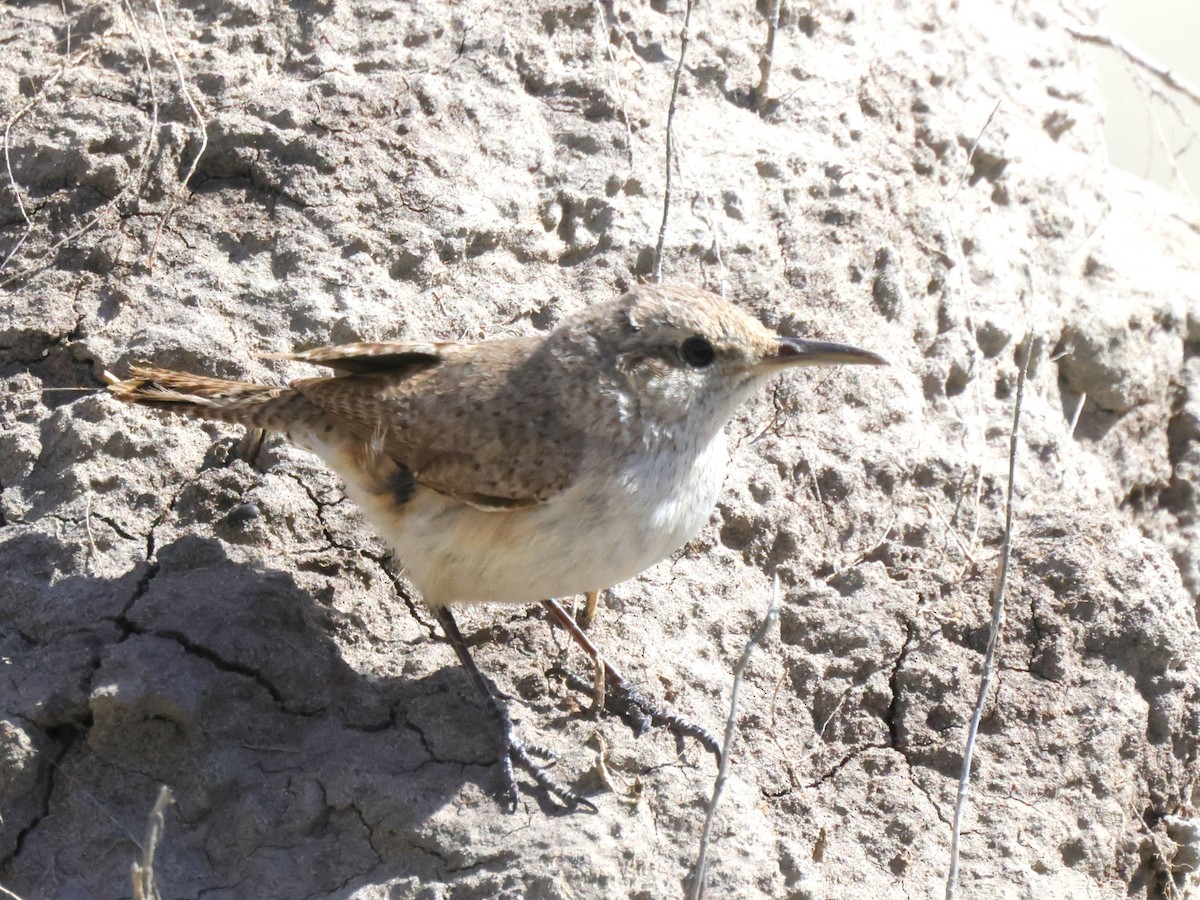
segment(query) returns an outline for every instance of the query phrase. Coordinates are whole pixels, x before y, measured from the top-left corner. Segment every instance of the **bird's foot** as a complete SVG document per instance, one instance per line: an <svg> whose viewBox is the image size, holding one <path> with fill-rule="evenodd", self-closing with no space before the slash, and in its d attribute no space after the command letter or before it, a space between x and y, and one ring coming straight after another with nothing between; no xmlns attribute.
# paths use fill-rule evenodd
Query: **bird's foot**
<svg viewBox="0 0 1200 900"><path fill-rule="evenodd" d="M563 627L588 655L596 666L596 677L592 683L560 668L552 670L563 677L573 688L593 694L593 710L601 705L597 700L604 699L603 707L618 714L633 730L636 736L645 733L652 724L666 728L674 734L681 749L685 737L695 738L720 761L721 749L717 739L704 728L658 706L643 695L620 672L607 662L595 645L556 600L548 599L542 602L553 620Z"/></svg>
<svg viewBox="0 0 1200 900"><path fill-rule="evenodd" d="M523 769L531 776L541 789L569 808L584 806L596 812L596 806L581 795L561 785L550 776L547 766L535 760L535 756L549 760L552 766L555 759L553 752L537 745L525 743L517 734L515 727L500 702L496 701L492 708L500 750L499 763L505 790L505 806L508 812L515 812L519 802L519 792L516 777L516 767Z"/></svg>
<svg viewBox="0 0 1200 900"><path fill-rule="evenodd" d="M618 715L633 731L636 737L644 734L652 725L665 728L675 735L677 741L681 744L685 738L694 738L720 762L721 749L717 739L706 729L654 703L618 672L610 668L606 672L604 708ZM551 671L562 677L566 683L577 690L591 694L594 690L592 682L562 668L556 668Z"/></svg>
<svg viewBox="0 0 1200 900"><path fill-rule="evenodd" d="M499 762L505 790L504 804L509 812L515 812L519 802L519 795L515 766L524 769L545 792L570 808L585 806L595 811L595 805L577 793L557 783L549 774L546 766L532 758L538 756L553 761L554 754L544 748L524 742L517 733L506 706L489 681L478 668L451 612L446 607L435 607L433 611L492 719L499 749Z"/></svg>

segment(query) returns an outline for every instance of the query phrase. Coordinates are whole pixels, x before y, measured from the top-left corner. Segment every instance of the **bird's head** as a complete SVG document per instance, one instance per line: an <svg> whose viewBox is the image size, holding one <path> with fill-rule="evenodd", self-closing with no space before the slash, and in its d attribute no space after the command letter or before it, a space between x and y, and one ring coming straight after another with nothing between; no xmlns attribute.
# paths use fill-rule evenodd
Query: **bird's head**
<svg viewBox="0 0 1200 900"><path fill-rule="evenodd" d="M714 432L723 427L738 407L772 376L786 369L803 366L859 364L886 365L878 354L842 344L778 335L751 316L715 294L689 287L642 286L616 300L610 308L592 307L585 315L601 327L588 329L596 342L594 352L610 359L626 384L639 416L665 426L686 420L708 422Z"/></svg>

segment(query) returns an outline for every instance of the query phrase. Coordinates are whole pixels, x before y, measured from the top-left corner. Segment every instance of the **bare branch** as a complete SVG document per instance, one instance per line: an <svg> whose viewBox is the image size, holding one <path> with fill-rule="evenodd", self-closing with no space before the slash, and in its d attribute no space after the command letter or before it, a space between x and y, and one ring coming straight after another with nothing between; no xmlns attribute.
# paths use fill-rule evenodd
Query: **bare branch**
<svg viewBox="0 0 1200 900"><path fill-rule="evenodd" d="M24 269L14 273L0 282L0 287L4 287L21 279L29 277L45 269L50 263L51 256L59 249L96 227L107 213L117 208L134 185L139 185L147 166L156 136L158 120L158 104L154 79L146 44L129 0L124 0L124 6L130 18L137 42L145 63L152 102L152 120L147 130L135 174L131 175L119 192L96 209L84 224L73 230L50 245ZM83 59L91 54L93 48L89 47L51 79L37 96L9 122L14 123L39 101L46 88L69 68L80 63ZM29 235L32 225L26 217L28 227L25 234L0 265L0 271ZM6 163L8 158L8 128L6 128L4 140ZM10 181L12 188L20 200L15 181Z"/></svg>
<svg viewBox="0 0 1200 900"><path fill-rule="evenodd" d="M1123 55L1128 61L1150 73L1169 88L1183 95L1196 104L1200 106L1200 89L1177 75L1168 68L1152 60L1138 49L1108 33L1094 29L1067 26L1066 31L1079 41L1111 49Z"/></svg>
<svg viewBox="0 0 1200 900"><path fill-rule="evenodd" d="M605 22L604 10L599 0L593 0L593 5L604 34L604 42L606 54L612 75L613 84L626 134L626 142L627 160L631 175L634 165L633 136L631 124L626 106L623 87L617 61Z"/></svg>

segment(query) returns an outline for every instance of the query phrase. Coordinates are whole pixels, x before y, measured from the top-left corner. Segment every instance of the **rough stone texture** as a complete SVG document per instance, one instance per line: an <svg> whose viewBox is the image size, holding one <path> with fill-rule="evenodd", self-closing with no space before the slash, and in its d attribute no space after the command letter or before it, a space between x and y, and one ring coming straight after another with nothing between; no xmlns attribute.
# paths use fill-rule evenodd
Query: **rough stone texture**
<svg viewBox="0 0 1200 900"><path fill-rule="evenodd" d="M122 407L101 393L60 392L137 361L260 380L299 375L256 354L346 340L532 333L648 274L661 211L665 122L683 12L677 3L187 2L166 9L170 46L144 4L135 4L154 86L124 6L29 3L0 11L0 104L5 120L36 98L10 132L11 167L33 227L3 272L0 312L0 883L23 897L123 897L159 783L176 792L156 866L165 897L678 896L688 881L715 765L657 732L636 741L618 720L591 720L550 669L584 664L535 609L473 610L463 616L481 664L510 695L524 731L560 754L557 776L594 797L600 812L559 815L530 791L515 816L499 813L494 751L464 673L331 476L310 457L273 441L254 467L232 462L233 432ZM783 582L781 629L754 655L744 688L737 749L712 848L711 896L825 898L940 894L965 726L977 691L1000 539L1018 351L1027 327L1037 332L1025 401L1013 560L997 678L985 712L963 840L961 897L1168 897L1196 893L1200 851L1200 533L1200 234L1195 210L1105 167L1094 74L1063 28L1092 10L1031 4L784 4L767 114L750 109L766 24L750 1L696 9L675 122L679 164L664 267L669 278L720 288L785 332L856 341L890 356L895 369L791 375L731 425L735 459L713 522L678 555L609 593L595 637L646 691L716 731L725 719L733 664L766 606L772 573ZM209 136L187 191L178 187L201 143L168 56L174 46ZM7 189L0 233L6 254L26 230Z"/></svg>

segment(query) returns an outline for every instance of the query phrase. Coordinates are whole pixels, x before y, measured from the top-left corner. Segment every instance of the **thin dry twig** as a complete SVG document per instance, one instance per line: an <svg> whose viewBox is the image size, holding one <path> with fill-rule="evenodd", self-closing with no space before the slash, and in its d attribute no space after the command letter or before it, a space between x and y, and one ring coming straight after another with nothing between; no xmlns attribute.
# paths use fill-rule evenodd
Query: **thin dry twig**
<svg viewBox="0 0 1200 900"><path fill-rule="evenodd" d="M1170 89L1184 96L1196 104L1200 106L1200 89L1162 65L1153 60L1136 48L1107 32L1089 28L1067 26L1066 30L1073 37L1082 42L1111 49L1121 54L1130 62L1148 72Z"/></svg>
<svg viewBox="0 0 1200 900"><path fill-rule="evenodd" d="M824 581L828 584L844 575L881 547L887 540L898 519L898 515L894 514L879 538L866 548L854 556L851 561L826 576Z"/></svg>
<svg viewBox="0 0 1200 900"><path fill-rule="evenodd" d="M1024 342L1024 352L1017 385L1012 429L1010 435L1009 463L1004 535L997 574L993 589L992 617L977 699L967 735L952 827L951 855L945 895L947 900L953 900L957 884L961 822L969 786L974 747L991 682L996 651L999 642L1004 608L1004 598L1010 564L1013 525L1013 503L1020 421L1025 384L1034 342L1034 335L1031 330Z"/></svg>
<svg viewBox="0 0 1200 900"><path fill-rule="evenodd" d="M773 0L767 16L768 31L767 38L759 64L761 77L758 85L755 89L755 102L758 115L762 117L768 104L770 79L773 67L775 46L781 4L781 0Z"/></svg>
<svg viewBox="0 0 1200 900"><path fill-rule="evenodd" d="M706 880L707 858L715 814L727 779L729 762L736 730L737 713L739 692L749 660L755 648L760 645L778 618L779 610L779 578L776 573L773 582L770 603L762 622L747 641L740 658L734 669L729 715L727 719L719 766L712 797L709 803L693 880L689 894L690 900L698 900L704 896Z"/></svg>
<svg viewBox="0 0 1200 900"><path fill-rule="evenodd" d="M666 236L671 199L672 181L672 167L674 156L673 126L680 81L689 40L690 21L693 9L693 0L687 0L684 23L680 35L680 55L674 75L666 125L665 176L663 211L654 258L652 274L653 281L657 283L662 281L662 260Z"/></svg>
<svg viewBox="0 0 1200 900"><path fill-rule="evenodd" d="M159 103L155 78L148 45L133 8L131 0L123 0L123 6L130 22L138 48L143 60L151 99L151 121L135 181L141 181L148 163L158 131Z"/></svg>
<svg viewBox="0 0 1200 900"><path fill-rule="evenodd" d="M116 208L124 199L133 185L140 185L148 163L157 131L158 117L158 102L149 54L141 31L129 1L125 0L124 6L130 18L137 42L142 54L148 77L152 101L152 120L147 130L135 174L128 178L119 192L96 209L85 223L50 245L24 269L14 273L0 283L0 287L4 287L21 279L29 277L45 269L50 263L50 256L60 248L91 230L98 225L106 213ZM69 67L65 66L56 76L48 82L30 104L39 99L51 83ZM28 236L28 232L0 265L0 271ZM84 58L92 53L93 48L88 47L70 66L78 65ZM6 128L5 139L6 162L8 133ZM23 115L22 110L13 121Z"/></svg>
<svg viewBox="0 0 1200 900"><path fill-rule="evenodd" d="M24 900L20 896L0 884L0 894L12 900Z"/></svg>
<svg viewBox="0 0 1200 900"><path fill-rule="evenodd" d="M207 122L192 97L187 85L187 80L176 51L174 42L170 36L159 0L154 0L154 6L160 26L160 30L176 72L181 93L196 123L200 139L200 145L186 173L180 181L180 188L172 198L157 227L148 256L147 267L152 271L158 243L169 219L179 204L179 193L186 189L197 169L199 162L207 148Z"/></svg>
<svg viewBox="0 0 1200 900"><path fill-rule="evenodd" d="M711 248L716 260L718 279L719 293L722 298L726 298L726 272L722 256L720 230L717 224L715 211L708 193L698 191L695 195L692 206L693 213L696 214L696 201L702 201L705 209L703 213L697 214L707 227L712 238Z"/></svg>
<svg viewBox="0 0 1200 900"><path fill-rule="evenodd" d="M721 233L712 199L707 191L698 190L693 193L690 207L692 214L703 222L711 237L710 248L716 260L719 293L722 298L726 297L727 274L722 255ZM675 158L679 174L689 182L701 181L687 164L688 156L686 147L675 147ZM708 287L707 271L705 267L705 287ZM705 262L702 258L701 263L703 268ZM698 204L704 204L701 209Z"/></svg>
<svg viewBox="0 0 1200 900"><path fill-rule="evenodd" d="M763 440L769 435L781 436L776 430L784 411L779 400L780 382L776 381L771 390L771 399L773 411L771 419L758 434L749 440L749 446L754 446ZM740 439L735 445L740 448L741 444Z"/></svg>
<svg viewBox="0 0 1200 900"><path fill-rule="evenodd" d="M604 657L598 654L594 660L591 706L588 711L597 715L604 709L606 692L606 669Z"/></svg>
<svg viewBox="0 0 1200 900"><path fill-rule="evenodd" d="M862 686L858 682L852 684L841 693L837 701L821 721L819 726L815 730L815 734L817 738L823 738L829 725L842 709L852 693Z"/></svg>
<svg viewBox="0 0 1200 900"><path fill-rule="evenodd" d="M584 608L581 614L577 616L575 614L575 603L574 598L572 604L572 615L580 626L586 629L590 627L594 621L597 613L599 596L601 592L596 590L586 592L584 596L585 600Z"/></svg>
<svg viewBox="0 0 1200 900"><path fill-rule="evenodd" d="M1075 434L1081 414L1085 404L1087 395L1085 391L1085 393L1080 394L1070 417L1068 430L1069 436L1073 438Z"/></svg>
<svg viewBox="0 0 1200 900"><path fill-rule="evenodd" d="M610 67L614 89L616 95L621 116L626 132L626 142L627 160L631 174L634 167L633 135L631 123L628 115L619 68L605 24L605 15L600 0L593 0L593 5L599 22L604 32L604 42L606 54Z"/></svg>
<svg viewBox="0 0 1200 900"><path fill-rule="evenodd" d="M1188 126L1187 120L1172 96L1156 87L1147 74L1125 58L1124 62L1132 80L1145 91L1145 96L1147 119L1156 144L1161 147L1175 184L1179 186L1188 199L1196 202L1178 159L1191 148L1195 133L1191 132L1183 146L1177 149L1171 145L1157 111L1153 102L1155 98L1173 112L1181 124ZM1153 152L1148 154L1145 177L1149 179L1153 161Z"/></svg>
<svg viewBox="0 0 1200 900"><path fill-rule="evenodd" d="M1161 877L1161 881L1164 900L1181 900L1182 896L1171 875L1178 871L1194 871L1193 867L1184 862L1180 862L1177 869L1176 859L1178 851L1173 852L1163 845L1164 836L1159 829L1159 825L1163 824L1162 819L1153 829L1140 814L1136 818L1140 825L1140 830L1150 842L1154 851L1152 859L1157 865Z"/></svg>
<svg viewBox="0 0 1200 900"><path fill-rule="evenodd" d="M601 780L614 796L622 803L636 807L641 804L642 794L642 784L639 776L635 776L631 780L620 778L625 784L624 790L619 790L616 783L616 777L608 767L606 759L608 748L602 734L598 731L593 733L589 742L594 743L597 748L596 770Z"/></svg>
<svg viewBox="0 0 1200 900"><path fill-rule="evenodd" d="M816 508L819 514L821 522L821 528L824 544L828 546L830 533L828 519L825 512L825 506L817 473L808 457L806 450L806 441L798 436L795 441L795 445L809 474L816 503Z"/></svg>
<svg viewBox="0 0 1200 900"><path fill-rule="evenodd" d="M167 807L174 803L174 797L169 789L164 784L160 789L157 799L148 817L148 823L141 864L134 862L131 867L132 891L134 900L159 900L160 896L154 878L154 857L164 831L164 813Z"/></svg>
<svg viewBox="0 0 1200 900"><path fill-rule="evenodd" d="M957 232L947 213L944 221L950 236L950 246L958 273L960 290L966 307L968 326L972 334L971 351L971 371L978 375L980 364L976 319L970 292L966 287L967 270L966 261ZM947 204L953 202L969 179L972 165L982 139L1000 109L1001 101L997 100L969 148L965 162L954 191L946 200ZM973 522L969 547L973 549L977 545L980 523L980 510L982 502L983 475L981 467L978 471L974 489ZM981 379L977 377L972 379L980 448L986 443Z"/></svg>
<svg viewBox="0 0 1200 900"><path fill-rule="evenodd" d="M6 170L10 189L15 198L18 209L25 223L25 230L21 237L0 263L1 272L27 240L33 229L33 224L26 210L21 191L13 173L10 150L11 142L11 130L21 119L41 103L47 91L68 71L81 63L92 54L94 48L89 47L82 50L73 60L68 55L57 72L46 81L32 98L7 120L3 135L3 148ZM11 278L3 282L0 286L6 285Z"/></svg>
<svg viewBox="0 0 1200 900"><path fill-rule="evenodd" d="M88 541L88 551L85 557L84 565L85 573L92 574L92 564L97 554L94 535L91 522L92 514L92 503L94 495L90 489L87 493L84 520L86 533Z"/></svg>
<svg viewBox="0 0 1200 900"><path fill-rule="evenodd" d="M960 537L957 532L941 511L936 502L928 504L928 508L934 513L951 536L966 561L973 565L975 560L971 551L966 545Z"/></svg>
<svg viewBox="0 0 1200 900"><path fill-rule="evenodd" d="M963 169L954 191L947 200L951 201L955 199L962 188L969 181L971 167L981 141L987 130L990 126L1000 107L1001 101L997 100L987 118L977 134L969 148Z"/></svg>
<svg viewBox="0 0 1200 900"><path fill-rule="evenodd" d="M64 17L65 23L64 55L69 56L71 47L72 32L71 25L71 20L66 5L66 0L60 0L60 9Z"/></svg>

